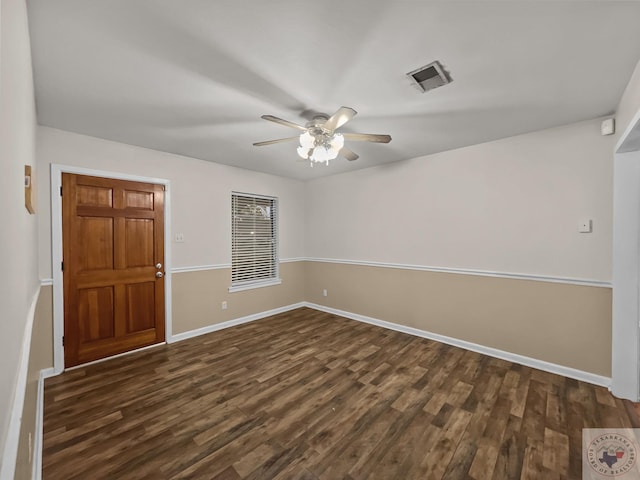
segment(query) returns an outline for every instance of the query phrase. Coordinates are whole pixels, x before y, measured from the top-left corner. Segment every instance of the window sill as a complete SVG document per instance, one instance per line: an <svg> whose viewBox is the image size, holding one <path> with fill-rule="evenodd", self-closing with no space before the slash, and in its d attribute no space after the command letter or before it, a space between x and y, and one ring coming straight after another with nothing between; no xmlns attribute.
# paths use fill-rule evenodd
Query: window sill
<svg viewBox="0 0 640 480"><path fill-rule="evenodd" d="M276 279L271 279L263 281L249 283L237 285L233 285L228 288L229 293L237 292L247 290L265 287L277 285L281 284L282 280L279 278L274 278Z"/></svg>

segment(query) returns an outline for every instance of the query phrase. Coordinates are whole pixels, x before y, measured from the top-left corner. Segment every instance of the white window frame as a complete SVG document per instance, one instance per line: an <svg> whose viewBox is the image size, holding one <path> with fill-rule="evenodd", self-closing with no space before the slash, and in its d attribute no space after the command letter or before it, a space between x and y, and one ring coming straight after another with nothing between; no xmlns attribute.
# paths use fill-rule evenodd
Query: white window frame
<svg viewBox="0 0 640 480"><path fill-rule="evenodd" d="M231 285L228 290L230 293L269 286L277 285L282 283L279 273L279 206L277 197L232 191L231 196L231 238L232 252L231 250L232 261L231 274L232 278ZM233 281L235 264L234 261L234 239L236 234L235 221L235 206L234 197L239 197L237 196L272 201L272 240L274 245L273 258L273 266L274 276L268 278Z"/></svg>

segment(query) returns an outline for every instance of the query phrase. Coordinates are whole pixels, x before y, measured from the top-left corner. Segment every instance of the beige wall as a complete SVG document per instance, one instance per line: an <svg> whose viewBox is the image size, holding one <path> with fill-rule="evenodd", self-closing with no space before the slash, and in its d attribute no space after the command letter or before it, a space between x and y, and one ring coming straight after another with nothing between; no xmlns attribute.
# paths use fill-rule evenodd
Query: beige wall
<svg viewBox="0 0 640 480"><path fill-rule="evenodd" d="M280 259L303 257L304 251L304 229L300 228L304 220L303 182L137 147L44 127L38 127L37 138L39 173L39 209L48 212L50 207L50 163L128 174L167 179L171 181L171 227L173 233L184 233L185 243L172 243L167 247L172 250L173 268L227 264L231 264L231 192L236 191L275 196L280 200L279 225ZM51 278L51 254L50 217L43 214L39 220L39 265L42 278Z"/></svg>
<svg viewBox="0 0 640 480"><path fill-rule="evenodd" d="M280 265L280 274L283 284L231 293L227 290L230 285L231 274L229 268L173 274L172 281L173 297L173 309L172 313L174 334L182 333L269 310L298 303L304 301L304 262L288 262ZM227 301L228 309L222 311L221 306L222 301Z"/></svg>
<svg viewBox="0 0 640 480"><path fill-rule="evenodd" d="M611 277L612 195L612 160L613 138L600 136L600 120L592 120L382 166L310 181L306 188L306 257L326 258L467 269L608 281ZM584 218L593 220L593 234L582 234L577 231L578 222Z"/></svg>
<svg viewBox="0 0 640 480"><path fill-rule="evenodd" d="M305 298L310 302L434 333L608 377L611 372L611 289L607 288L423 271L315 262L306 262L306 279ZM328 297L322 297L322 289L327 289Z"/></svg>
<svg viewBox="0 0 640 480"><path fill-rule="evenodd" d="M7 430L15 396L20 358L30 305L38 288L36 218L28 214L24 205L24 164L35 165L34 140L36 122L30 49L26 11L26 2L22 0L1 0L0 41L0 263L2 274L0 286L0 462L5 451Z"/></svg>
<svg viewBox="0 0 640 480"><path fill-rule="evenodd" d="M173 274L173 334L179 334L253 314L305 301L383 320L608 377L611 372L611 289L544 282L378 267L312 262L289 262L280 265L282 285L232 293L228 293L230 269L221 269ZM35 361L33 352L30 367L37 364L40 368L52 368L51 286L41 288L32 337L39 340L31 347L40 352ZM228 301L228 310L221 310L221 301ZM327 289L328 297L322 297L322 289Z"/></svg>
<svg viewBox="0 0 640 480"><path fill-rule="evenodd" d="M172 298L173 334L179 334L231 320L302 302L305 294L304 284L305 262L297 261L280 264L280 276L283 282L279 285L229 293L230 279L230 268L177 273L172 274L173 293ZM53 338L52 323L53 319L52 286L42 286L40 292L33 329L31 356L29 362L29 382L36 380L40 370L53 367ZM221 301L226 301L228 307L225 311L221 309ZM27 399L25 405L31 400Z"/></svg>
<svg viewBox="0 0 640 480"><path fill-rule="evenodd" d="M230 285L230 268L210 270L176 273L172 274L172 304L173 334L179 334L257 313L295 304L304 301L304 261L280 263L280 276L283 282L278 285L231 293L227 292ZM52 286L42 286L40 293L34 323L33 339L37 339L37 344L31 343L36 352L32 351L29 366L31 375L32 365L37 365L37 372L46 368L53 368L53 336L52 323L53 319ZM225 311L221 309L221 301L226 301L228 307Z"/></svg>
<svg viewBox="0 0 640 480"><path fill-rule="evenodd" d="M17 479L30 479L33 466L33 445L37 411L37 390L40 371L44 369L52 368L53 364L52 331L51 319L52 305L52 286L47 286L41 287L34 319L32 334L23 413L15 477ZM32 441L32 449L30 452L29 439L30 434Z"/></svg>

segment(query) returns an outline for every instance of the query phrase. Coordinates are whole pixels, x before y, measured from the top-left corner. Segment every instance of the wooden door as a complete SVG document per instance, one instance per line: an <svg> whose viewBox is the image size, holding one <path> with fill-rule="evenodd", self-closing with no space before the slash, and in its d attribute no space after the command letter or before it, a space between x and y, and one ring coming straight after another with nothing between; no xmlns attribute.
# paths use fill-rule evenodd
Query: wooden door
<svg viewBox="0 0 640 480"><path fill-rule="evenodd" d="M64 340L65 366L70 367L164 341L165 337L164 250L164 189L159 185L70 174L64 173L62 180L64 310Z"/></svg>

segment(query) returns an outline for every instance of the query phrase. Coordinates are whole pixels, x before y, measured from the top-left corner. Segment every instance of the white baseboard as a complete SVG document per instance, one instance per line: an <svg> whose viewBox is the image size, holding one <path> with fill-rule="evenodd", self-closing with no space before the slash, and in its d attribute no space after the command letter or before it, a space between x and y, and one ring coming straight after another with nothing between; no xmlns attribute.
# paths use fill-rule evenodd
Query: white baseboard
<svg viewBox="0 0 640 480"><path fill-rule="evenodd" d="M0 469L0 480L13 479L15 472L22 419L27 379L31 338L36 307L40 291L40 287L38 286L31 302L27 315L24 332L18 367L18 373L13 397L13 401Z"/></svg>
<svg viewBox="0 0 640 480"><path fill-rule="evenodd" d="M36 412L36 419L34 435L33 450L33 463L32 480L41 480L42 476L42 457L43 435L44 386L45 379L56 375L54 369L51 367L40 371L37 389Z"/></svg>
<svg viewBox="0 0 640 480"><path fill-rule="evenodd" d="M211 325L197 329L173 335L169 343L180 341L216 331L239 325L261 319L266 317L293 310L307 305L304 301L298 303L246 316L220 323Z"/></svg>
<svg viewBox="0 0 640 480"><path fill-rule="evenodd" d="M608 388L611 383L611 378L540 360L454 338L385 321L362 315L304 301L304 306L329 313L396 331L436 341L504 360L544 371Z"/></svg>

